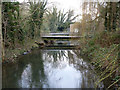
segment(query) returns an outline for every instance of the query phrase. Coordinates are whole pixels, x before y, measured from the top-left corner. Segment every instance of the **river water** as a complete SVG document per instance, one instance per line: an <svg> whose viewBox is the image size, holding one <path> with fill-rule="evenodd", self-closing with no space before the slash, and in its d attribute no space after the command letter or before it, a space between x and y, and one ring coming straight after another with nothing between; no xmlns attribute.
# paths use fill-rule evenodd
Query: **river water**
<svg viewBox="0 0 120 90"><path fill-rule="evenodd" d="M32 53L23 56L19 58L17 63L13 64L11 64L3 65L3 79L2 83L3 88L95 88L95 83L98 79L98 77L93 68L87 60L81 58L79 50L74 50L70 49L66 50L54 49L44 50L40 49L42 50L36 50L32 51ZM101 83L96 87L100 88L102 87L103 89L104 85Z"/></svg>

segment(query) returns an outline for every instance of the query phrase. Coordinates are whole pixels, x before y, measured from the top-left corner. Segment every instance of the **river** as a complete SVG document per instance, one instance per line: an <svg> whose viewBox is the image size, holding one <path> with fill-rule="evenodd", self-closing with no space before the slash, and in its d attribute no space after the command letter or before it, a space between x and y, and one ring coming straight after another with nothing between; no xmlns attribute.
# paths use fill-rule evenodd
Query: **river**
<svg viewBox="0 0 120 90"><path fill-rule="evenodd" d="M95 73L94 69L86 59L81 58L80 54L80 50L68 49L54 49L44 50L40 49L38 50L34 50L30 53L19 58L17 63L11 64L3 65L3 79L2 83L3 88L95 88L95 83L98 79L99 76ZM96 87L101 88L103 88L105 84L101 83Z"/></svg>

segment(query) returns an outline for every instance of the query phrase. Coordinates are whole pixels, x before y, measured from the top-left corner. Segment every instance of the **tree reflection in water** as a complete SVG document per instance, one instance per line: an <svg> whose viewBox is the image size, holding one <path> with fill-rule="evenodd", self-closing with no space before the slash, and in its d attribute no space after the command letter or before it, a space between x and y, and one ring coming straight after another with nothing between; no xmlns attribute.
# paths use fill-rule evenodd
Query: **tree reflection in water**
<svg viewBox="0 0 120 90"><path fill-rule="evenodd" d="M14 64L6 65L3 66L3 88L25 88L65 88L93 88L94 86L94 81L96 80L96 76L94 72L91 69L89 63L81 58L79 52L80 51L72 50L36 50L29 54L24 56L20 58L18 62Z"/></svg>
<svg viewBox="0 0 120 90"><path fill-rule="evenodd" d="M69 82L69 83L71 86L70 82L71 83L75 84L75 82L78 86L75 86L78 88L83 87L81 88L90 87L94 87L94 82L96 79L96 77L93 70L91 69L90 64L86 61L85 61L81 58L80 57L79 50L77 54L75 53L78 51L70 50L53 50L55 51L49 50L47 50L43 52L43 56L45 71L46 74L49 79L48 80L50 84L50 87L56 87L54 86L61 87L65 87L67 86L63 85L60 83L58 82L61 82L65 84L64 81L65 83L64 79L63 81L61 80L65 77L68 78L62 74L67 74L64 72L68 72L63 70L68 70L70 74L74 74L73 76L74 78L74 75L78 75L79 72L79 77L78 79L77 77L78 83L76 83L77 81ZM60 77L58 74L58 73L61 75ZM55 83L52 82L53 79ZM70 79L69 77L68 79ZM70 70L72 71L69 71ZM59 84L56 84L57 83Z"/></svg>
<svg viewBox="0 0 120 90"><path fill-rule="evenodd" d="M5 66L3 66L3 76L5 75L5 77L3 77L3 84L2 86L7 88L11 87L14 88L21 88L19 87L26 88L41 87L42 89L43 85L43 84L45 81L44 67L42 57L41 50L37 51L34 51L30 54L24 56L19 59L17 63ZM6 81L8 82L5 82Z"/></svg>

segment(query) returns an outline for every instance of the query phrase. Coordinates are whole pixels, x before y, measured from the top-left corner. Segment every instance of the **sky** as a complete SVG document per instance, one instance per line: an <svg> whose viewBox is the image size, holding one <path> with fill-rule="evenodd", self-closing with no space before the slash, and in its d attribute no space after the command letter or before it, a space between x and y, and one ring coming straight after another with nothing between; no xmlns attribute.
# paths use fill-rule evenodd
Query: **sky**
<svg viewBox="0 0 120 90"><path fill-rule="evenodd" d="M54 4L58 7L58 8L67 10L72 9L78 11L79 11L80 7L80 1L82 0L48 0L49 3Z"/></svg>
<svg viewBox="0 0 120 90"><path fill-rule="evenodd" d="M59 9L61 10L64 10L64 12L67 12L70 9L70 10L74 10L74 13L75 15L80 15L82 13L82 10L81 10L81 2L80 2L81 0L48 0L49 4L54 5ZM78 18L76 20L78 20ZM79 18L81 18L79 17Z"/></svg>

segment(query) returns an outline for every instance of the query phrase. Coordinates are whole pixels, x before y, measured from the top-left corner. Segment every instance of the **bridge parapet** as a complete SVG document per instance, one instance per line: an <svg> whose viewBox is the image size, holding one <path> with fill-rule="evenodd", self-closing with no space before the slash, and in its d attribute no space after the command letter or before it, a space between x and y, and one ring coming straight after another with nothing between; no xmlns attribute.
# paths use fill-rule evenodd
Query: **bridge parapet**
<svg viewBox="0 0 120 90"><path fill-rule="evenodd" d="M41 37L46 36L80 36L80 34L79 33L71 32L69 33L41 33Z"/></svg>

